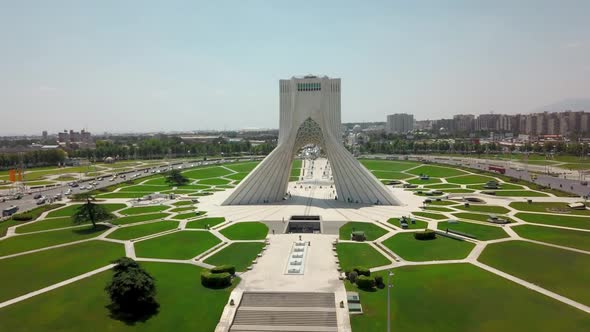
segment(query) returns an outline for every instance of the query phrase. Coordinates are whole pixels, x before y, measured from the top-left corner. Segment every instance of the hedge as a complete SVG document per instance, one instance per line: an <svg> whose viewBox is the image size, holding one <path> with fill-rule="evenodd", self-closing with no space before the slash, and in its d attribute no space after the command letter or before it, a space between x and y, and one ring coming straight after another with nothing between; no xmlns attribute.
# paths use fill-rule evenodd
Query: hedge
<svg viewBox="0 0 590 332"><path fill-rule="evenodd" d="M211 288L222 288L231 285L231 277L230 273L226 272L220 273L212 273L209 271L202 271L201 274L201 282L203 286Z"/></svg>
<svg viewBox="0 0 590 332"><path fill-rule="evenodd" d="M433 230L427 229L426 230L419 232L415 232L414 234L414 238L417 240L432 240L436 238L436 234Z"/></svg>
<svg viewBox="0 0 590 332"><path fill-rule="evenodd" d="M222 273L226 272L233 276L234 274L235 276L235 270L236 272L235 266L231 265L219 265L221 266L217 266L211 269L211 273L216 274L218 273Z"/></svg>
<svg viewBox="0 0 590 332"><path fill-rule="evenodd" d="M363 276L359 276L356 282L357 286L362 289L371 289L375 287L375 280L372 278L362 275Z"/></svg>
<svg viewBox="0 0 590 332"><path fill-rule="evenodd" d="M354 267L349 271L355 271L360 276L370 276L370 272L369 268L364 267L360 266L356 266L358 267Z"/></svg>
<svg viewBox="0 0 590 332"><path fill-rule="evenodd" d="M33 220L33 215L30 213L20 213L18 214L14 214L12 217L13 220L18 221L28 221Z"/></svg>

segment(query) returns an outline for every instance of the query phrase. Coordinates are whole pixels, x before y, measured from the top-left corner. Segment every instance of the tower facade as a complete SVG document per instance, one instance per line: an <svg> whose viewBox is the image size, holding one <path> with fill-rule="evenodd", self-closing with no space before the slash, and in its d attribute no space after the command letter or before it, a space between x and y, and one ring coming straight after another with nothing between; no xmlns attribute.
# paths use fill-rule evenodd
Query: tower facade
<svg viewBox="0 0 590 332"><path fill-rule="evenodd" d="M236 188L223 204L227 205L256 204L279 201L285 197L294 156L304 145L313 144L320 146L327 156L331 167L338 200L350 202L369 204L401 205L392 194L376 177L363 166L346 150L341 141L341 127L340 96L341 80L326 77L309 76L279 80L280 106L280 123L278 145Z"/></svg>

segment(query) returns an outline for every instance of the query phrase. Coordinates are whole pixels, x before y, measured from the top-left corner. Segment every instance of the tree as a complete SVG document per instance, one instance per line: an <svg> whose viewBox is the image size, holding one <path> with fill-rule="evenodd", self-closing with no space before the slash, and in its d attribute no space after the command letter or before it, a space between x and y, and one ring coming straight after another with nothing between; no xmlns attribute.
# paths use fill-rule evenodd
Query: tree
<svg viewBox="0 0 590 332"><path fill-rule="evenodd" d="M183 185L189 182L189 180L185 177L182 174L179 170L175 169L174 169L167 173L166 180L167 183L179 186Z"/></svg>
<svg viewBox="0 0 590 332"><path fill-rule="evenodd" d="M106 285L105 290L108 294L111 300L110 310L113 315L124 320L128 320L135 321L139 319L144 319L156 313L159 306L155 299L156 292L155 279L136 262L132 259L127 257L123 257L113 262L117 265L113 268L114 273L111 281Z"/></svg>
<svg viewBox="0 0 590 332"><path fill-rule="evenodd" d="M77 208L73 216L74 223L78 224L91 222L94 228L96 228L96 222L107 220L113 217L102 205L96 204L91 202L90 196L86 197L87 202Z"/></svg>

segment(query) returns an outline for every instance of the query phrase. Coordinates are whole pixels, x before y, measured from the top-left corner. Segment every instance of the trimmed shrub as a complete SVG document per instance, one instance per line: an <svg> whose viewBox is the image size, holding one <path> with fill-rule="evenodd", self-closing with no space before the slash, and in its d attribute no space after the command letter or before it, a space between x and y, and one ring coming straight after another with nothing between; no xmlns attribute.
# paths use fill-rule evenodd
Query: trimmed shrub
<svg viewBox="0 0 590 332"><path fill-rule="evenodd" d="M432 240L436 238L436 234L433 230L427 229L426 230L419 232L415 232L414 234L414 238L417 240Z"/></svg>
<svg viewBox="0 0 590 332"><path fill-rule="evenodd" d="M356 283L356 282L358 278L358 273L356 271L352 271L348 273L348 280L352 283Z"/></svg>
<svg viewBox="0 0 590 332"><path fill-rule="evenodd" d="M18 214L14 214L12 217L13 220L18 221L28 221L33 220L33 215L30 213L20 213Z"/></svg>
<svg viewBox="0 0 590 332"><path fill-rule="evenodd" d="M235 276L235 266L231 265L221 265L215 267L210 270L213 274L226 272L233 276L234 274Z"/></svg>
<svg viewBox="0 0 590 332"><path fill-rule="evenodd" d="M351 239L355 241L359 241L361 242L366 240L366 237L364 231L356 231L351 233Z"/></svg>
<svg viewBox="0 0 590 332"><path fill-rule="evenodd" d="M375 276L374 279L376 287L381 288L383 288L385 286L383 281L383 277L381 276Z"/></svg>
<svg viewBox="0 0 590 332"><path fill-rule="evenodd" d="M365 276L359 276L359 277L356 282L357 286L362 289L371 289L375 287L375 280L372 278Z"/></svg>
<svg viewBox="0 0 590 332"><path fill-rule="evenodd" d="M226 287L231 285L231 276L228 272L218 273L212 273L209 271L202 271L201 274L201 282L203 286L211 288L221 288Z"/></svg>
<svg viewBox="0 0 590 332"><path fill-rule="evenodd" d="M359 266L352 268L352 271L354 271L360 276L370 276L370 272L369 268Z"/></svg>

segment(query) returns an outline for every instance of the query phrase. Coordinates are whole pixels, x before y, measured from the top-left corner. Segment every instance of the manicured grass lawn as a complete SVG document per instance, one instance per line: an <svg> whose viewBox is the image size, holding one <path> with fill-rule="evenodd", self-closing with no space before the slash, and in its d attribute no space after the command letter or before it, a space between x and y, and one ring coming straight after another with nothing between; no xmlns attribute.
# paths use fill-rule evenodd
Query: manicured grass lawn
<svg viewBox="0 0 590 332"><path fill-rule="evenodd" d="M455 212L455 210L448 208L444 207L432 206L428 206L424 209L429 210L443 212Z"/></svg>
<svg viewBox="0 0 590 332"><path fill-rule="evenodd" d="M152 220L162 219L170 215L167 213L152 213L150 214L146 214L124 217L112 220L111 223L117 225L129 224L134 223Z"/></svg>
<svg viewBox="0 0 590 332"><path fill-rule="evenodd" d="M410 170L406 172L417 175L423 174L427 175L431 177L448 177L468 174L465 172L454 168L428 165L424 165Z"/></svg>
<svg viewBox="0 0 590 332"><path fill-rule="evenodd" d="M523 211L540 212L560 214L571 215L577 215L590 216L590 210L575 210L568 208L567 203L557 202L534 202L530 204L526 202L513 202L508 205L517 210Z"/></svg>
<svg viewBox="0 0 590 332"><path fill-rule="evenodd" d="M120 191L125 192L147 192L151 193L158 192L162 192L167 190L171 188L167 185L149 185L145 184L147 185L136 185L123 187Z"/></svg>
<svg viewBox="0 0 590 332"><path fill-rule="evenodd" d="M445 189L449 188L451 189L460 188L460 185L448 183L442 183L440 184L433 184L425 185L424 188L433 189Z"/></svg>
<svg viewBox="0 0 590 332"><path fill-rule="evenodd" d="M384 245L406 260L413 261L448 260L455 259L462 259L466 257L475 245L473 243L449 238L439 235L433 240L416 240L413 233L399 233L382 242Z"/></svg>
<svg viewBox="0 0 590 332"><path fill-rule="evenodd" d="M236 172L243 172L247 173L253 170L259 163L258 161L254 161L252 162L238 163L234 164L230 164L224 165L228 168L235 171Z"/></svg>
<svg viewBox="0 0 590 332"><path fill-rule="evenodd" d="M519 185L512 184L506 183L502 183L501 182L499 191L500 190L524 189L524 187ZM467 188L471 189L482 190L495 190L493 189L486 189L483 184L477 184L475 185L467 185Z"/></svg>
<svg viewBox="0 0 590 332"><path fill-rule="evenodd" d="M62 230L18 236L9 238L0 242L0 256L4 256L60 244L77 241L94 237L99 235L108 229L108 227L103 225L97 225L96 229L91 226L81 227L70 229Z"/></svg>
<svg viewBox="0 0 590 332"><path fill-rule="evenodd" d="M241 222L225 228L220 231L223 235L229 239L234 240L260 240L265 239L268 233L268 228L265 224L258 222Z"/></svg>
<svg viewBox="0 0 590 332"><path fill-rule="evenodd" d="M157 292L156 299L160 305L158 314L151 317L148 320L131 325L111 318L109 311L106 307L110 302L104 287L113 274L109 271L105 272L10 306L0 310L0 319L4 331L58 331L67 332L90 331L109 331L113 332L126 331L214 331L231 291L240 280L234 280L232 287L224 289L211 289L203 287L199 281L201 268L194 265L139 262L155 279ZM64 319L66 312L68 317Z"/></svg>
<svg viewBox="0 0 590 332"><path fill-rule="evenodd" d="M473 193L474 191L474 190L459 188L457 189L447 189L443 191L446 193Z"/></svg>
<svg viewBox="0 0 590 332"><path fill-rule="evenodd" d="M75 212L78 207L82 205L83 204L74 204L69 206L68 206L48 213L47 217L51 218L52 217L71 217ZM126 207L126 205L124 204L101 204L107 211L112 212Z"/></svg>
<svg viewBox="0 0 590 332"><path fill-rule="evenodd" d="M427 227L428 223L425 221L415 219L415 224L409 223L408 224L408 229L423 229ZM401 219L397 217L395 218L391 218L386 221L391 224L401 228L401 225L399 219Z"/></svg>
<svg viewBox="0 0 590 332"><path fill-rule="evenodd" d="M244 242L240 243L233 243L213 255L205 260L206 263L216 266L223 265L232 265L236 267L236 271L246 271L248 266L252 265L252 262L257 256L265 245L264 243L252 242Z"/></svg>
<svg viewBox="0 0 590 332"><path fill-rule="evenodd" d="M140 198L151 194L154 192L113 192L109 193L101 194L97 195L98 198Z"/></svg>
<svg viewBox="0 0 590 332"><path fill-rule="evenodd" d="M241 173L237 173L225 176L225 178L231 179L234 180L240 181L245 178L248 174L249 173L245 173L239 172Z"/></svg>
<svg viewBox="0 0 590 332"><path fill-rule="evenodd" d="M170 221L160 221L151 223L133 226L125 227L120 228L115 231L107 236L109 238L121 240L127 240L140 238L149 235L154 234L173 229L177 228L180 222Z"/></svg>
<svg viewBox="0 0 590 332"><path fill-rule="evenodd" d="M451 214L454 216L458 218L463 219L473 220L487 222L488 219L491 214L482 214L474 213L460 212L462 213L457 213ZM513 222L513 220L504 216L500 215L496 215L500 218L506 219L510 222Z"/></svg>
<svg viewBox="0 0 590 332"><path fill-rule="evenodd" d="M372 160L362 159L364 160L359 160L366 168L370 170L389 171L397 171L395 172L403 171L416 166L420 165L420 163L413 162L407 161L398 161L376 160Z"/></svg>
<svg viewBox="0 0 590 332"><path fill-rule="evenodd" d="M406 179L412 177L412 175L405 174L400 172L384 171L372 171L372 172L376 177L380 179L401 180Z"/></svg>
<svg viewBox="0 0 590 332"><path fill-rule="evenodd" d="M195 204L191 201L179 201L172 204L173 205L179 207L184 206L191 205Z"/></svg>
<svg viewBox="0 0 590 332"><path fill-rule="evenodd" d="M173 217L173 219L178 220L184 220L192 218L197 217L206 213L207 212L201 211L193 211L187 213L179 214Z"/></svg>
<svg viewBox="0 0 590 332"><path fill-rule="evenodd" d="M486 264L564 296L590 306L590 289L587 278L590 274L590 255L583 254L533 243L521 241L509 241L488 245L478 260Z"/></svg>
<svg viewBox="0 0 590 332"><path fill-rule="evenodd" d="M170 206L164 205L156 205L154 206L145 206L127 208L118 212L124 215L132 215L157 212L163 211L170 208Z"/></svg>
<svg viewBox="0 0 590 332"><path fill-rule="evenodd" d="M487 213L496 214L505 214L509 212L510 212L510 210L506 208L501 206L483 205L475 205L471 204L468 208L463 205L456 206L455 208L467 211L471 211Z"/></svg>
<svg viewBox="0 0 590 332"><path fill-rule="evenodd" d="M473 223L460 221L456 223L449 223L446 221L442 222L439 222L437 226L438 229L444 231L448 228L449 230L453 230L472 235L478 240L485 241L497 239L504 238L508 237L508 235L503 229L499 227L489 226Z"/></svg>
<svg viewBox="0 0 590 332"><path fill-rule="evenodd" d="M500 196L521 197L546 197L549 195L539 192L523 190L496 190L496 196Z"/></svg>
<svg viewBox="0 0 590 332"><path fill-rule="evenodd" d="M425 180L418 178L407 180L408 183L415 184L419 184L417 185L423 184L427 184L438 183L443 182L438 178L430 177L429 179Z"/></svg>
<svg viewBox="0 0 590 332"><path fill-rule="evenodd" d="M456 205L460 203L456 201L454 201L445 200L437 201L433 200L431 203L427 203L427 205L434 205L443 206Z"/></svg>
<svg viewBox="0 0 590 332"><path fill-rule="evenodd" d="M299 177L301 174L301 169L299 168L292 168L290 173L290 177Z"/></svg>
<svg viewBox="0 0 590 332"><path fill-rule="evenodd" d="M515 214L516 217L521 219L527 222L543 224L554 225L577 228L584 229L590 229L590 218L585 217L569 216L560 214L551 215L547 214L525 213L524 212Z"/></svg>
<svg viewBox="0 0 590 332"><path fill-rule="evenodd" d="M194 206L184 206L182 207L178 207L170 210L169 212L182 212L194 210L197 208Z"/></svg>
<svg viewBox="0 0 590 332"><path fill-rule="evenodd" d="M135 243L135 250L138 257L144 257L168 259L190 259L202 253L221 242L222 241L207 231L180 231L174 233Z"/></svg>
<svg viewBox="0 0 590 332"><path fill-rule="evenodd" d="M464 175L466 176L462 176L449 178L446 180L450 183L463 184L468 184L485 183L489 181L497 181L497 180L491 177L484 176L480 175Z"/></svg>
<svg viewBox="0 0 590 332"><path fill-rule="evenodd" d="M186 226L187 228L198 229L206 229L208 224L211 228L212 227L219 224L224 222L226 218L222 217L212 217L208 218L204 218L188 222Z"/></svg>
<svg viewBox="0 0 590 332"><path fill-rule="evenodd" d="M370 268L387 265L391 263L391 261L380 253L370 245L366 243L338 243L336 246L338 257L341 267L345 272L355 267L360 266Z"/></svg>
<svg viewBox="0 0 590 332"><path fill-rule="evenodd" d="M59 217L55 218L40 220L36 222L27 224L20 227L16 228L16 233L18 234L46 230L62 228L66 227L81 226L73 223L72 219L69 217Z"/></svg>
<svg viewBox="0 0 590 332"><path fill-rule="evenodd" d="M412 266L393 269L391 297L391 317L392 331L437 332L476 331L483 332L510 332L533 331L545 332L562 331L582 332L590 329L590 320L588 314L469 264L446 264L442 265ZM346 281L346 290L359 292L360 298L363 308L363 315L349 315L353 332L381 332L386 330L387 320L387 288L370 291L361 290ZM383 278L387 283L387 272L378 272Z"/></svg>
<svg viewBox="0 0 590 332"><path fill-rule="evenodd" d="M113 260L125 255L124 247L120 244L102 241L91 241L87 242L6 259L0 260L0 284L4 285L0 289L0 302L37 290L109 264Z"/></svg>
<svg viewBox="0 0 590 332"><path fill-rule="evenodd" d="M522 237L533 240L579 249L587 251L590 251L590 232L579 231L546 227L533 225L520 225L512 228L515 231Z"/></svg>
<svg viewBox="0 0 590 332"><path fill-rule="evenodd" d="M219 178L212 178L210 179L205 179L201 180L198 182L199 184L212 185L224 185L229 183L232 181L228 180Z"/></svg>
<svg viewBox="0 0 590 332"><path fill-rule="evenodd" d="M371 223L361 222L349 222L340 227L339 231L339 235L341 240L351 240L351 234L353 231L363 231L365 234L366 240L371 241L375 240L380 237L386 234L388 231L376 225Z"/></svg>
<svg viewBox="0 0 590 332"><path fill-rule="evenodd" d="M412 212L412 215L417 216L433 219L438 220L448 219L444 215L436 213L422 212Z"/></svg>
<svg viewBox="0 0 590 332"><path fill-rule="evenodd" d="M219 177L225 175L232 174L232 172L222 167L210 167L206 168L203 168L186 171L182 173L185 177L195 179L203 179Z"/></svg>

